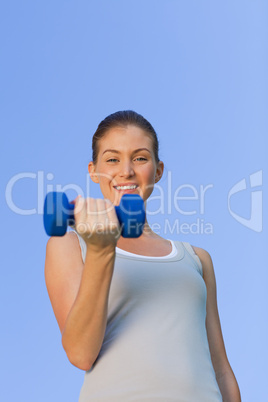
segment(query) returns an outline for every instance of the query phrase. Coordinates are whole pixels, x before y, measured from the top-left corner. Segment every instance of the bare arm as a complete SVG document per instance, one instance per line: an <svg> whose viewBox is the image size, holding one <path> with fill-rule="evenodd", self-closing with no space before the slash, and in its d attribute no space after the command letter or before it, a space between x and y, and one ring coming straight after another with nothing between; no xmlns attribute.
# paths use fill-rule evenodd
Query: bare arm
<svg viewBox="0 0 268 402"><path fill-rule="evenodd" d="M199 257L202 263L204 280L207 288L207 304L206 308L207 312L206 319L206 326L212 361L216 376L217 381L223 398L223 402L241 402L241 396L238 384L228 359L225 348L221 327L217 304L217 298L216 279L212 260L210 255L206 250L197 247L193 247L195 252Z"/></svg>
<svg viewBox="0 0 268 402"><path fill-rule="evenodd" d="M116 242L109 238L106 242L100 234L87 243L87 253L84 265L82 260L78 240L75 234L69 233L62 238L53 237L48 240L45 267L45 278L50 300L62 334L62 345L71 363L82 370L89 370L96 359L101 347L105 333L107 318L108 297L114 266ZM99 238L99 245L95 238Z"/></svg>

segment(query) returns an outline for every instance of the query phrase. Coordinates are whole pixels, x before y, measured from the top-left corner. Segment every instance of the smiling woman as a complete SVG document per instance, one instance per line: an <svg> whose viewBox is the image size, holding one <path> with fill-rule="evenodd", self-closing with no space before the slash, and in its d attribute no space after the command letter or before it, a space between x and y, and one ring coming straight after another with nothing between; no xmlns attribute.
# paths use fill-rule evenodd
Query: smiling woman
<svg viewBox="0 0 268 402"><path fill-rule="evenodd" d="M146 204L156 184L163 175L164 163L159 160L157 136L151 124L142 116L133 111L120 111L109 116L100 123L92 140L93 154L88 169L91 179L100 186L104 199L78 198L74 201L75 228L62 238L51 238L48 242L45 269L46 284L52 305L62 336L62 344L71 363L86 372L80 395L79 402L175 401L204 402L241 402L238 385L226 355L219 319L216 296L216 285L212 261L208 252L183 241L164 239L152 230L146 219L142 235L137 238L125 238L121 236L114 206L118 205L124 193L140 194Z"/></svg>
<svg viewBox="0 0 268 402"><path fill-rule="evenodd" d="M119 205L121 197L124 193L138 193L146 202L153 190L154 185L162 176L164 165L162 161L159 161L158 154L155 155L153 141L151 135L139 127L132 125L128 125L125 127L112 127L107 130L104 137L99 138L97 146L94 138L93 145L98 147L98 155L95 161L90 162L88 167L91 178L95 183L99 183L103 196L112 201L115 205ZM127 188L131 186L134 188Z"/></svg>

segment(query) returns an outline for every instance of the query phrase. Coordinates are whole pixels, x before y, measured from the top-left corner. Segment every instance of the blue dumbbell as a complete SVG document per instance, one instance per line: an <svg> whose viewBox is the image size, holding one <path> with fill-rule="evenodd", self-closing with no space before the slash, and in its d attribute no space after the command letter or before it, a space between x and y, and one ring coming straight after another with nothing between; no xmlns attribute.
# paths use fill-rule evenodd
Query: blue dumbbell
<svg viewBox="0 0 268 402"><path fill-rule="evenodd" d="M48 236L62 236L66 233L68 224L71 226L75 224L74 211L75 205L70 203L65 193L61 192L51 192L46 195L44 206L44 210L43 221L45 230ZM145 208L143 199L137 194L124 194L121 199L120 205L115 207L116 214L122 230L121 234L123 237L134 238L139 237L142 233L145 220Z"/></svg>

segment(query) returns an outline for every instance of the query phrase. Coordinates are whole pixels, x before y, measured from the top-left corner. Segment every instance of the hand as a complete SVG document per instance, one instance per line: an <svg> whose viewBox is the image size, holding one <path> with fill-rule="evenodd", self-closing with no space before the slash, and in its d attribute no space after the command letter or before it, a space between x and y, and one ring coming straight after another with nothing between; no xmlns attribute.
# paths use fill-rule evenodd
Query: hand
<svg viewBox="0 0 268 402"><path fill-rule="evenodd" d="M114 206L110 200L106 199L97 199L89 197L85 199L79 195L73 202L75 205L74 211L75 223L75 228L78 233L85 241L88 244L96 246L100 248L111 246L115 248L121 234L121 229Z"/></svg>

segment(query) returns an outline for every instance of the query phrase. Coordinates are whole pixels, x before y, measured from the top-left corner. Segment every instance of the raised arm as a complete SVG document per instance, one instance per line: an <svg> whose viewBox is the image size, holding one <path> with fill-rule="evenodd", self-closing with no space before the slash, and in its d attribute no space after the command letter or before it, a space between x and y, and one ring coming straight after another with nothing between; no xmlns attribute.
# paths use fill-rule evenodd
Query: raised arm
<svg viewBox="0 0 268 402"><path fill-rule="evenodd" d="M45 270L45 278L48 292L51 302L62 336L62 345L71 363L82 370L89 370L97 357L103 341L107 320L108 296L114 267L116 240L114 235L107 234L107 223L112 221L115 228L117 219L114 211L110 211L106 216L106 223L104 223L105 215L101 219L96 213L95 222L103 219L103 236L99 225L98 233L93 234L91 225L91 234L89 238L83 233L87 246L85 264L83 264L78 240L76 234L70 232L61 238L53 237L48 240L46 253ZM78 213L77 206L75 215L77 227L86 219L83 209ZM95 204L95 211L105 208L99 199L99 203Z"/></svg>

